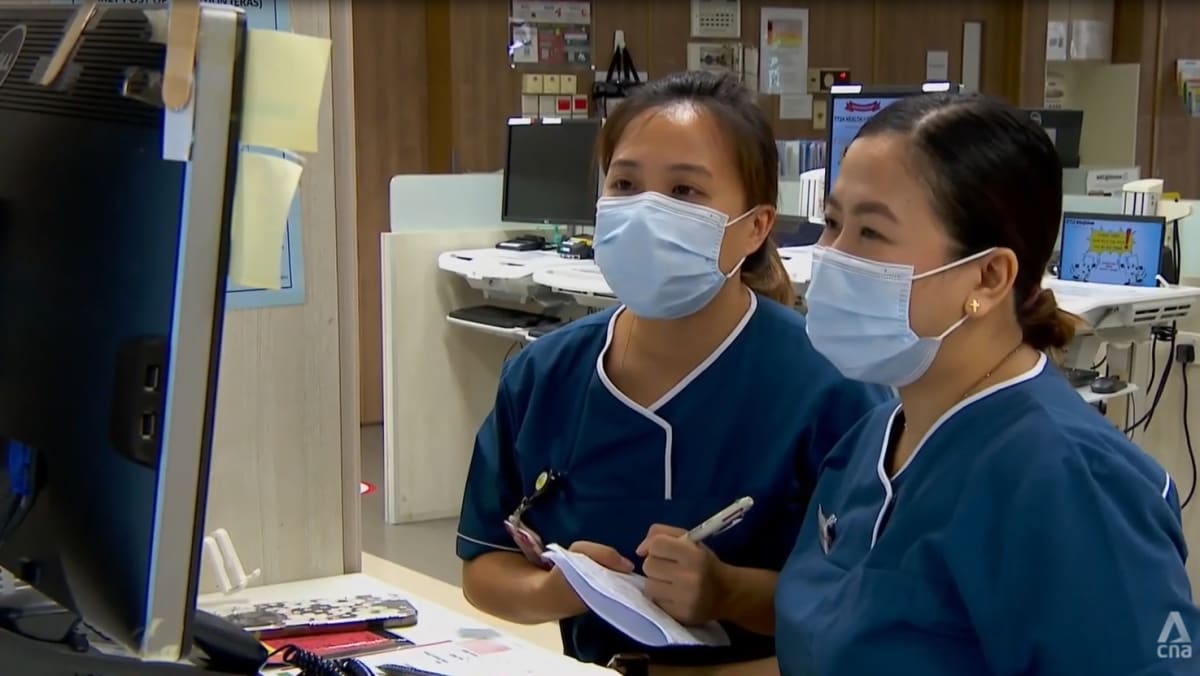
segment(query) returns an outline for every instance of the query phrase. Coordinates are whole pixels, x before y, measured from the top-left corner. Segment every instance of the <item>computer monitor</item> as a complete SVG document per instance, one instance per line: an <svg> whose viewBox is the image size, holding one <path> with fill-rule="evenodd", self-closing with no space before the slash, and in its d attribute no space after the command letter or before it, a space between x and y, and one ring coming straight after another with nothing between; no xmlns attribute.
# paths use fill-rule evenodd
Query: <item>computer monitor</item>
<svg viewBox="0 0 1200 676"><path fill-rule="evenodd" d="M596 142L601 126L600 119L514 118L507 121L507 150L503 176L502 221L554 225L594 225L599 183L599 172L595 157Z"/></svg>
<svg viewBox="0 0 1200 676"><path fill-rule="evenodd" d="M812 221L806 217L782 214L777 214L771 237L778 247L786 247L807 246L815 244L819 239L824 229L824 224Z"/></svg>
<svg viewBox="0 0 1200 676"><path fill-rule="evenodd" d="M932 82L921 85L865 88L861 85L837 85L832 88L829 98L827 120L827 156L825 176L825 196L829 195L836 180L843 156L863 125L879 111L903 98L925 93L959 91L960 87L946 82Z"/></svg>
<svg viewBox="0 0 1200 676"><path fill-rule="evenodd" d="M1165 234L1165 219L1161 217L1065 212L1063 217L1061 250L1057 277L1064 280L1128 286L1155 287L1160 273Z"/></svg>
<svg viewBox="0 0 1200 676"><path fill-rule="evenodd" d="M1046 109L1025 109L1031 119L1044 129L1056 147L1063 168L1077 168L1080 164L1080 148L1083 119L1083 110Z"/></svg>
<svg viewBox="0 0 1200 676"><path fill-rule="evenodd" d="M187 655L192 638L210 454L236 162L245 20L240 10L205 5L200 16L193 95L193 128L175 130L193 141L190 163L163 160L165 110L123 94L126 89L147 93L130 83L164 68L165 46L150 42L152 10L100 5L53 89L33 84L31 72L51 57L76 7L0 8L0 35L29 35L0 42L12 67L0 84L0 453L10 460L30 452L35 470L32 495L13 493L28 472L11 472L0 461L0 521L17 524L0 545L0 565L22 578L67 614L79 619L142 660L170 662ZM5 640L20 640L22 608L8 606L0 616ZM4 654L2 672L23 656Z"/></svg>

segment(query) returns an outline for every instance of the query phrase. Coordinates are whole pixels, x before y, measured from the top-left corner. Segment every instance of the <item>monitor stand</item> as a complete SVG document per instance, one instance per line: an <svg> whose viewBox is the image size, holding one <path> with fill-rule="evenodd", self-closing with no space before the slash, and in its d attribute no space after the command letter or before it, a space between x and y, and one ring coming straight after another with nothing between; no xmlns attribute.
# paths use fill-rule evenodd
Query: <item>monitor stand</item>
<svg viewBox="0 0 1200 676"><path fill-rule="evenodd" d="M257 676L267 657L266 649L253 637L221 619L198 610L193 626L194 645L203 652L202 666L186 663L145 662L137 659L104 654L91 647L85 632L80 629L74 615L56 606L15 604L13 596L0 600L0 664L4 664L4 672L32 676L60 676L65 674L96 676Z"/></svg>
<svg viewBox="0 0 1200 676"><path fill-rule="evenodd" d="M4 663L6 671L24 676L61 676L65 674L84 674L91 676L208 676L222 673L184 664L149 663L131 659L103 655L93 651L80 653L65 645L43 642L23 637L9 630L0 630L0 660ZM251 676L249 673L237 676Z"/></svg>

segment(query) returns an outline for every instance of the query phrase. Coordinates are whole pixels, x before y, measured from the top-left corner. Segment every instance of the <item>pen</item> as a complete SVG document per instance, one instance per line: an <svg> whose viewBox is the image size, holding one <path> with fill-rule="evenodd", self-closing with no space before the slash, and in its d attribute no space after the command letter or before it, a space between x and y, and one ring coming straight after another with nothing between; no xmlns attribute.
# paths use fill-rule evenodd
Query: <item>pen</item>
<svg viewBox="0 0 1200 676"><path fill-rule="evenodd" d="M730 505L692 529L683 536L693 542L699 543L708 538L723 532L739 524L754 503L753 499L749 497L744 497L735 501Z"/></svg>

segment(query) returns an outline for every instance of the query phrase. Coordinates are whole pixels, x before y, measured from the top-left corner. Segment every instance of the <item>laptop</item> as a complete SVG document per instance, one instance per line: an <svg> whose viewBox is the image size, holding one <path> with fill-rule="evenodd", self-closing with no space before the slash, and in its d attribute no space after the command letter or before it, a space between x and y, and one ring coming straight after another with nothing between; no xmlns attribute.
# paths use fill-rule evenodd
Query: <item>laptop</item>
<svg viewBox="0 0 1200 676"><path fill-rule="evenodd" d="M1062 241L1058 269L1059 280L1152 288L1158 285L1157 278L1161 273L1165 234L1165 219L1161 217L1064 212L1062 226Z"/></svg>

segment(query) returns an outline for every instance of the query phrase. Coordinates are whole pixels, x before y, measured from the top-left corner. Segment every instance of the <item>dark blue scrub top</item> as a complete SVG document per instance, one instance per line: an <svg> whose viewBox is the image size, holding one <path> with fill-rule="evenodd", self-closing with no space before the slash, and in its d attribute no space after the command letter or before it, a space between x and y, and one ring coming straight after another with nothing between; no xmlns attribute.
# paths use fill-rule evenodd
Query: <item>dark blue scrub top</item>
<svg viewBox="0 0 1200 676"><path fill-rule="evenodd" d="M854 428L827 459L795 549L781 575L776 596L778 657L784 675L1120 676L1200 673L1200 658L1179 658L1200 630L1200 615L1191 600L1177 492L1166 472L1086 403L1044 359L1030 373L971 397L941 418L896 477L888 481L884 462L889 437L901 433L902 416L894 404L884 404ZM1159 641L1175 611L1188 631L1184 641L1175 626Z"/></svg>
<svg viewBox="0 0 1200 676"><path fill-rule="evenodd" d="M614 388L600 369L617 311L596 313L545 336L510 360L504 368L495 407L478 432L461 513L457 554L466 561L492 551L516 551L502 524L546 469L567 473L559 488L538 500L524 518L547 544L585 540L610 545L637 564L635 549L656 522L690 529L742 496L753 496L755 505L741 525L706 542L725 563L779 571L794 543L819 464L838 438L869 410L891 396L890 392L848 381L810 346L800 313L755 295L745 319L713 356L656 405L642 409ZM773 655L773 640L729 626L731 649L694 648L653 651L637 644L591 613L561 622L565 653L584 661L605 662L616 652L650 651L657 659L679 663L715 663Z"/></svg>

